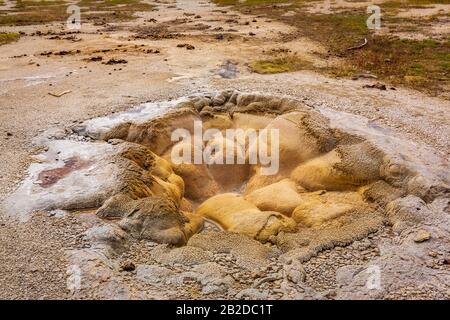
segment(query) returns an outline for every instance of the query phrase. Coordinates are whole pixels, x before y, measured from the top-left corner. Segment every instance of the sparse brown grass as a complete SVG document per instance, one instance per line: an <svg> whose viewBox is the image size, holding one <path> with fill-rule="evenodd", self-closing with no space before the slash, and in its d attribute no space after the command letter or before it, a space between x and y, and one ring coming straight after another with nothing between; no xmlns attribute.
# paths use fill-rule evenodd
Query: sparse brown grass
<svg viewBox="0 0 450 320"><path fill-rule="evenodd" d="M69 16L66 10L69 4L67 1L61 0L52 1L46 0L32 1L34 0L18 0L16 6L13 10L15 14L0 14L0 25L25 25L42 24L52 22L64 22ZM144 3L140 0L81 0L76 4L81 7L82 11L81 20L84 22L101 20L105 22L122 21L129 20L134 18L134 12L141 11L151 10L152 6L148 4ZM91 14L90 11L100 11L99 13Z"/></svg>
<svg viewBox="0 0 450 320"><path fill-rule="evenodd" d="M107 22L127 21L135 18L134 13L141 11L147 11L152 10L152 6L139 0L82 0L77 3L85 12L83 16L90 21L98 22L100 21ZM91 11L95 12L97 13L88 13Z"/></svg>
<svg viewBox="0 0 450 320"><path fill-rule="evenodd" d="M442 4L450 4L450 0L405 0L406 4L411 5L425 5Z"/></svg>
<svg viewBox="0 0 450 320"><path fill-rule="evenodd" d="M143 11L148 10L152 8L152 6L143 2L140 0L81 0L77 3L80 7L88 9L90 11L105 11L126 12L130 12Z"/></svg>
<svg viewBox="0 0 450 320"><path fill-rule="evenodd" d="M426 92L436 95L442 91L444 85L450 83L450 41L444 41L424 40L422 41L383 37L373 37L367 49L352 53L348 58L359 70L367 70L377 75L381 78L394 84L407 85Z"/></svg>
<svg viewBox="0 0 450 320"><path fill-rule="evenodd" d="M39 1L21 0L17 0L16 5L13 9L14 14L8 14L0 15L0 25L24 25L41 24L56 21L63 21L69 16L66 12L66 5L64 1Z"/></svg>
<svg viewBox="0 0 450 320"><path fill-rule="evenodd" d="M450 4L450 0L390 0L392 1L387 1L379 4L379 5L384 13L390 15L394 15L400 11L400 9L410 9L414 8L418 9L423 8L427 8L433 5L440 4Z"/></svg>
<svg viewBox="0 0 450 320"><path fill-rule="evenodd" d="M287 40L299 37L307 37L328 49L328 53L320 55L321 59L339 58L341 63L324 68L316 68L317 71L337 76L351 76L357 72L369 72L375 74L382 80L392 84L408 86L433 95L438 95L450 85L450 38L443 40L406 40L396 37L376 35L366 27L367 16L363 10L351 10L338 14L309 14L303 10L292 16L282 16L291 7L275 7L271 5L260 4L251 7L252 14L267 16L272 19L277 19L298 28L296 34L288 35ZM391 20L396 18L383 16L383 23L394 22L405 30L414 31L416 23L413 19ZM448 3L450 0L440 1L408 0L409 5L415 5L429 3ZM296 68L286 68L282 62L274 65L268 64L269 69L279 67L282 72L294 71ZM346 50L363 42L364 38L368 38L368 45L358 50ZM235 7L239 10L243 8L241 4ZM299 2L295 2L291 6L298 6ZM246 6L243 10L248 10Z"/></svg>
<svg viewBox="0 0 450 320"><path fill-rule="evenodd" d="M214 0L214 2L220 5L235 5L248 6L255 5L268 4L285 3L290 2L286 0L247 0L243 2L242 2L238 0ZM295 2L295 0L294 1L290 1L291 2Z"/></svg>

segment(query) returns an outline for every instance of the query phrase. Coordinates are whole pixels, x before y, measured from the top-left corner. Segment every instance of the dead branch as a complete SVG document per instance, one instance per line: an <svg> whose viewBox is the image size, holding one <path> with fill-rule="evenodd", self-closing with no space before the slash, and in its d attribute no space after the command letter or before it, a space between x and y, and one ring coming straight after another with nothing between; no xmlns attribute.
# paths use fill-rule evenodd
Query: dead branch
<svg viewBox="0 0 450 320"><path fill-rule="evenodd" d="M56 97L60 97L71 92L71 90L67 90L65 91L64 91L60 93L55 93L49 92L48 94L53 96Z"/></svg>
<svg viewBox="0 0 450 320"><path fill-rule="evenodd" d="M366 45L367 45L368 41L366 37L364 40L364 43L360 45L348 48L347 50L356 50L362 48Z"/></svg>

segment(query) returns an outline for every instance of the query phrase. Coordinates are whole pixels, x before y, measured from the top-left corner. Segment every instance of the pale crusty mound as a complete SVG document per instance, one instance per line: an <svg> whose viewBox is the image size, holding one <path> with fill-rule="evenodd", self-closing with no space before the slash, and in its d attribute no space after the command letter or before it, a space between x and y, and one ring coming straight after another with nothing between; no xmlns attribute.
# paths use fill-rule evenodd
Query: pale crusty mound
<svg viewBox="0 0 450 320"><path fill-rule="evenodd" d="M275 211L287 216L291 216L294 209L302 203L303 199L300 194L306 191L305 189L296 185L295 182L289 179L283 179L283 180L258 189L245 196L245 199L254 204L261 210L268 211Z"/></svg>
<svg viewBox="0 0 450 320"><path fill-rule="evenodd" d="M227 231L242 234L263 242L270 241L284 250L300 248L309 254L315 250L336 243L346 243L374 231L386 221L385 208L388 203L406 194L408 182L421 182L405 167L363 138L330 127L327 118L298 101L226 91L213 96L198 96L190 98L162 116L136 124L129 122L118 125L101 135L103 139L123 145L116 157L122 173L117 190L96 213L101 217L122 217L120 225L135 237L146 238L160 242L181 245L202 228L204 218L212 220ZM191 149L191 161L196 147L191 143L171 141L172 130L182 128L193 134L195 121L201 121L204 130L212 128L224 133L226 129L279 129L279 171L273 175L264 175L261 164L215 164L171 163L172 150L178 153L185 148ZM220 135L205 143L203 147L226 145L229 141ZM246 160L251 145L245 140ZM266 150L270 150L272 141L268 138ZM225 154L214 154L224 160Z"/></svg>
<svg viewBox="0 0 450 320"><path fill-rule="evenodd" d="M269 240L270 237L276 235L281 231L293 231L295 226L294 221L278 212L270 211L261 211L255 205L250 202L245 200L242 196L232 193L226 193L212 197L200 205L196 212L199 215L208 218L217 222L225 229L229 231L238 233L245 234L263 242Z"/></svg>
<svg viewBox="0 0 450 320"><path fill-rule="evenodd" d="M182 178L174 173L170 163L155 154L147 147L131 143L124 143L120 145L120 150L116 156L116 161L120 162L122 170L115 193L97 211L98 216L111 218L118 217L123 218L120 223L121 227L137 238L147 239L159 242L177 245L184 245L190 237L201 229L203 220L188 212L184 212L183 209L191 209L189 201L184 198L184 182Z"/></svg>

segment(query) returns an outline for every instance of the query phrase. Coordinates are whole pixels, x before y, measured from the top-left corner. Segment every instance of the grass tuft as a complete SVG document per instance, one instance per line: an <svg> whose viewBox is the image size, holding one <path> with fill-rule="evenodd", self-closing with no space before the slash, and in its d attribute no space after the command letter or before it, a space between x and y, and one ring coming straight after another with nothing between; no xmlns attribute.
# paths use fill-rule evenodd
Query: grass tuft
<svg viewBox="0 0 450 320"><path fill-rule="evenodd" d="M0 45L2 45L17 41L20 37L20 33L10 32L8 33L0 33Z"/></svg>
<svg viewBox="0 0 450 320"><path fill-rule="evenodd" d="M258 60L251 63L249 65L250 70L256 73L263 74L272 74L279 73L290 72L308 69L312 69L312 63L301 58L295 55L285 55L287 56L272 59L268 60Z"/></svg>

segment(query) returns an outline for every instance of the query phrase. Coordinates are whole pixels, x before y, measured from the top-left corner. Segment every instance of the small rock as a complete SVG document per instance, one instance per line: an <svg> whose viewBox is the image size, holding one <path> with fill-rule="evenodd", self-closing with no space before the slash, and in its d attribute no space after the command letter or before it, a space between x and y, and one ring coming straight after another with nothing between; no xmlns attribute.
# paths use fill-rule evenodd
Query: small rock
<svg viewBox="0 0 450 320"><path fill-rule="evenodd" d="M334 290L329 290L331 291L327 291L324 295L324 297L326 297L328 299L333 299L337 296L337 292Z"/></svg>
<svg viewBox="0 0 450 320"><path fill-rule="evenodd" d="M414 242L419 243L429 240L431 238L431 234L425 230L419 230L414 239Z"/></svg>
<svg viewBox="0 0 450 320"><path fill-rule="evenodd" d="M118 59L112 58L110 59L104 64L109 65L120 64L124 64L128 63L128 61L124 59Z"/></svg>
<svg viewBox="0 0 450 320"><path fill-rule="evenodd" d="M195 48L194 46L186 43L182 44L178 44L177 47L180 48L186 48L188 50L194 50Z"/></svg>
<svg viewBox="0 0 450 320"><path fill-rule="evenodd" d="M387 90L386 85L379 83L375 83L377 84L368 85L364 85L363 88L373 88L381 90Z"/></svg>
<svg viewBox="0 0 450 320"><path fill-rule="evenodd" d="M123 262L121 266L121 270L129 272L134 271L136 268L135 264L131 261L126 261L124 262Z"/></svg>
<svg viewBox="0 0 450 320"><path fill-rule="evenodd" d="M306 278L306 274L304 270L293 268L286 268L286 275L288 280L292 282L297 284L303 282L304 282L305 278Z"/></svg>
<svg viewBox="0 0 450 320"><path fill-rule="evenodd" d="M266 291L262 291L262 292L252 288L247 288L237 293L235 297L240 300L245 298L253 300L262 300L267 299L268 295L268 292Z"/></svg>

